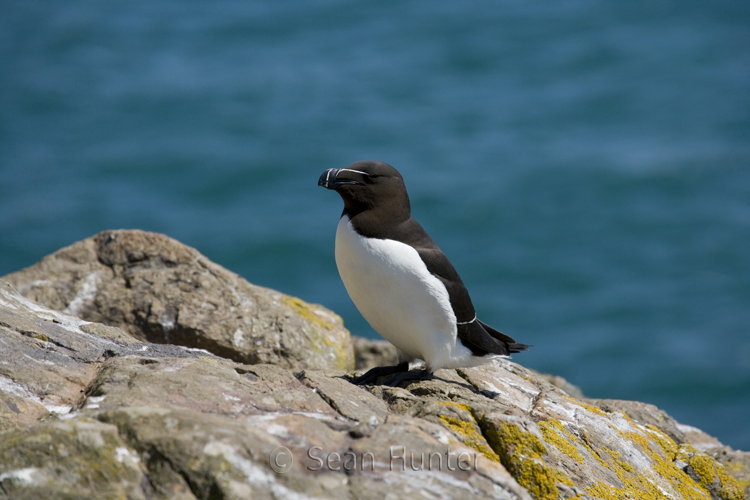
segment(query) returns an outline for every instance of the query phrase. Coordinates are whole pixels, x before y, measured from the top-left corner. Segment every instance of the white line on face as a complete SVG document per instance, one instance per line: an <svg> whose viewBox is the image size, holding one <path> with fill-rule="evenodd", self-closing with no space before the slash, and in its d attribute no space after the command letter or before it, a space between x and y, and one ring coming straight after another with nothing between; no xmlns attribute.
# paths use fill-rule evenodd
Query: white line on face
<svg viewBox="0 0 750 500"><path fill-rule="evenodd" d="M351 169L343 168L339 170L342 171L347 171L356 173L361 174L367 176L369 176L370 175L364 172Z"/></svg>

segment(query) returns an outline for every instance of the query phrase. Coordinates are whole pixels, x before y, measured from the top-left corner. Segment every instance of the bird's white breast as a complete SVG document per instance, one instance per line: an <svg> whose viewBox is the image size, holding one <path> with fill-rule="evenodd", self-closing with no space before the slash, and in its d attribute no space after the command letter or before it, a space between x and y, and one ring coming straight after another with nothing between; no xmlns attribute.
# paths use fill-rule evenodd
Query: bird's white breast
<svg viewBox="0 0 750 500"><path fill-rule="evenodd" d="M437 368L451 365L456 353L456 320L447 290L441 281L430 273L414 248L398 241L363 237L356 232L347 216L342 216L336 234L335 257L340 275L349 295L362 315L377 332L408 356L425 360L430 367ZM463 351L469 352L462 346L458 346L463 358Z"/></svg>

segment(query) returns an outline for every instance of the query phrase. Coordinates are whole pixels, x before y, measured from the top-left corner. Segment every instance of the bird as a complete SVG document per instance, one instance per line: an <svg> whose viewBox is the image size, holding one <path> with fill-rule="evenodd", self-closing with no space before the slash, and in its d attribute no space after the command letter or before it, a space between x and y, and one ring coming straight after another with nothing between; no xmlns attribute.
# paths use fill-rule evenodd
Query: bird
<svg viewBox="0 0 750 500"><path fill-rule="evenodd" d="M411 215L411 207L403 177L395 168L383 161L356 161L345 168L329 168L319 177L318 185L339 193L345 204L335 236L335 259L340 276L351 299L361 314L377 333L397 348L398 365L373 368L351 382L360 385L370 384L379 377L409 371L409 362L424 360L425 368L419 377L430 377L436 369L478 366L496 358L527 350L530 346L521 344L478 319L469 294L457 271L445 255L422 227Z"/></svg>

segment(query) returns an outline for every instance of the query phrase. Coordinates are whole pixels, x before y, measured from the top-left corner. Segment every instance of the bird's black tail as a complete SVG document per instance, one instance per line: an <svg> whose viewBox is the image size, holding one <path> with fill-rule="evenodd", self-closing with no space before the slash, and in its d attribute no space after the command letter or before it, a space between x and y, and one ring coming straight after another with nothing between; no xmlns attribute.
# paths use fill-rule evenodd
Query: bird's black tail
<svg viewBox="0 0 750 500"><path fill-rule="evenodd" d="M477 320L489 335L507 345L507 347L509 354L526 351L533 346L518 343L512 338L508 336L479 320Z"/></svg>
<svg viewBox="0 0 750 500"><path fill-rule="evenodd" d="M508 347L509 353L516 353L529 350L529 349L534 346L530 345L523 344L517 343L508 343Z"/></svg>

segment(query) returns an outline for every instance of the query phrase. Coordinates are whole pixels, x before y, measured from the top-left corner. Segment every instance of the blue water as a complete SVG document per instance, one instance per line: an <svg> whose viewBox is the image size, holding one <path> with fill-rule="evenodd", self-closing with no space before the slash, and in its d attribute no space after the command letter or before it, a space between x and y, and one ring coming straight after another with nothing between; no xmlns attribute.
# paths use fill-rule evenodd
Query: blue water
<svg viewBox="0 0 750 500"><path fill-rule="evenodd" d="M466 283L482 319L535 348L514 358L530 368L565 376L590 396L642 400L658 405L683 423L700 427L735 448L750 450L750 34L750 2L584 1L355 2L134 0L118 2L4 0L0 5L0 276L29 265L61 247L109 228L138 228L166 233L253 282L326 305L341 314L353 334L375 336L346 295L333 261L333 239L342 201L315 184L321 171L363 159L380 159L398 167L407 181L414 214L453 261Z"/></svg>

